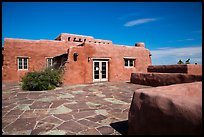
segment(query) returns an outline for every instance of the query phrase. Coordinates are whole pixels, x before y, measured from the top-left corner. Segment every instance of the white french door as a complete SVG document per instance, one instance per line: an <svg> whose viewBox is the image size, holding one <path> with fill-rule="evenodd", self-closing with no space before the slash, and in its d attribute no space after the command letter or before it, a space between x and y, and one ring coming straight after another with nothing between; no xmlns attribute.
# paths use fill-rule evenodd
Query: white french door
<svg viewBox="0 0 204 137"><path fill-rule="evenodd" d="M93 63L93 82L95 82L108 81L108 61L94 60Z"/></svg>

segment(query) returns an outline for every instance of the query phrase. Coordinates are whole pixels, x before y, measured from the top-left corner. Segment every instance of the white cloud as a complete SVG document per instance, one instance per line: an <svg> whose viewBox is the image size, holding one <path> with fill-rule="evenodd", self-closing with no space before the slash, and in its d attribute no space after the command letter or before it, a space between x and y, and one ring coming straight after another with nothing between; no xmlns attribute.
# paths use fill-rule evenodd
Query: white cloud
<svg viewBox="0 0 204 137"><path fill-rule="evenodd" d="M187 39L179 40L176 41L178 42L187 41L191 41L196 39L190 38Z"/></svg>
<svg viewBox="0 0 204 137"><path fill-rule="evenodd" d="M125 27L129 27L137 25L146 23L158 20L155 18L146 18L144 19L139 19L130 21L124 24Z"/></svg>
<svg viewBox="0 0 204 137"><path fill-rule="evenodd" d="M172 48L166 47L151 51L152 57L152 61L153 65L160 64L176 64L178 61L180 59L185 62L188 58L190 58L190 62L193 63L198 62L196 63L202 64L202 46L195 46L197 47L192 47L176 48Z"/></svg>

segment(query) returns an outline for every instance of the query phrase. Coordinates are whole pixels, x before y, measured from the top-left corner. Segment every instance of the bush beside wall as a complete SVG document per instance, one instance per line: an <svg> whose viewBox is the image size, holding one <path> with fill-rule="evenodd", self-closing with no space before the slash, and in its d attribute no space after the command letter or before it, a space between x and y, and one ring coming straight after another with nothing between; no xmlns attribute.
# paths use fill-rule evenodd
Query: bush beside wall
<svg viewBox="0 0 204 137"><path fill-rule="evenodd" d="M54 69L50 68L48 68L44 70L39 72L29 72L23 77L22 78L22 88L23 90L36 91L49 90L53 89L62 84L61 79L61 70Z"/></svg>

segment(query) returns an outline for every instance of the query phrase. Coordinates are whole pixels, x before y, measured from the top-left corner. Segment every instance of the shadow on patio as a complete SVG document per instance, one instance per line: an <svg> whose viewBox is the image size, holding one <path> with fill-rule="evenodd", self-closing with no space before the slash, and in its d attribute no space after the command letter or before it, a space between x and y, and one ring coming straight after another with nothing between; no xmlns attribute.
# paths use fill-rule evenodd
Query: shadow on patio
<svg viewBox="0 0 204 137"><path fill-rule="evenodd" d="M124 135L127 135L128 131L128 120L124 120L126 121L114 122L116 123L112 123L109 125L121 134Z"/></svg>

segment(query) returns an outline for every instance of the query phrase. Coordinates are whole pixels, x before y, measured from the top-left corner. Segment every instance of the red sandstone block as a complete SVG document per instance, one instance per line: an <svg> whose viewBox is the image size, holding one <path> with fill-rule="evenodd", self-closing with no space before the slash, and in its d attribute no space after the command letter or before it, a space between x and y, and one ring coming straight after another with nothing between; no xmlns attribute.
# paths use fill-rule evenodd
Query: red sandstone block
<svg viewBox="0 0 204 137"><path fill-rule="evenodd" d="M128 119L128 135L149 134L153 134L151 135L160 134L201 134L202 132L202 82L195 82L193 83L177 84L175 85L141 89L135 91L133 97L129 112Z"/></svg>

